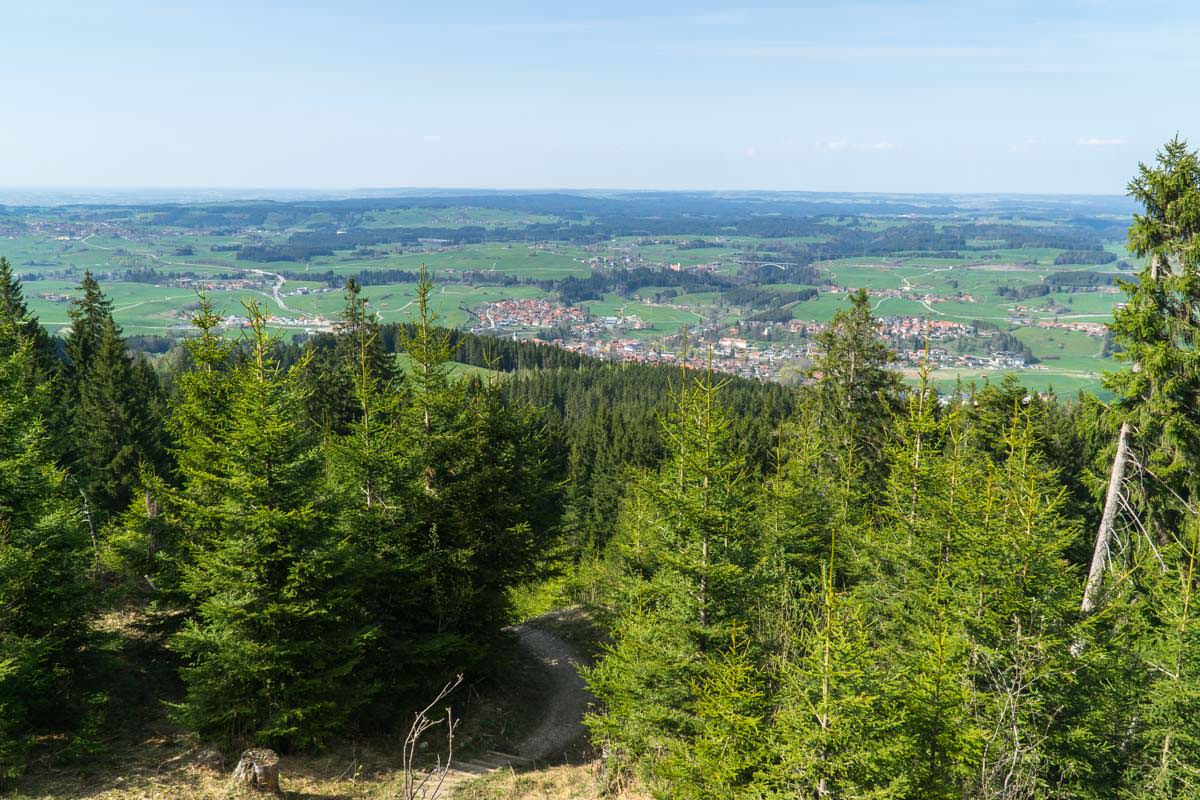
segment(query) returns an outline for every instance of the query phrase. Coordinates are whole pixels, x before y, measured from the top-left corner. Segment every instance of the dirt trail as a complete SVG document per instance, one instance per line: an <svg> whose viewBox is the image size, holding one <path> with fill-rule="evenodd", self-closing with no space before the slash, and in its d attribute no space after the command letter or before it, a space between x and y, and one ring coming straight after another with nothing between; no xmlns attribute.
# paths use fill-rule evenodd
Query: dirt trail
<svg viewBox="0 0 1200 800"><path fill-rule="evenodd" d="M586 734L582 719L593 699L579 671L579 667L586 664L574 647L559 637L540 629L524 626L518 626L513 629L523 646L544 663L552 678L548 694L544 699L544 715L537 728L516 747L517 755L527 759L539 760L561 755Z"/></svg>
<svg viewBox="0 0 1200 800"><path fill-rule="evenodd" d="M443 797L451 797L462 784L500 770L523 770L534 766L536 762L559 761L571 754L587 738L582 719L593 699L578 669L588 663L575 647L561 637L540 628L525 624L511 628L523 647L544 664L550 679L544 696L540 698L542 717L535 729L514 747L515 753L487 752L468 761L454 761L443 785Z"/></svg>

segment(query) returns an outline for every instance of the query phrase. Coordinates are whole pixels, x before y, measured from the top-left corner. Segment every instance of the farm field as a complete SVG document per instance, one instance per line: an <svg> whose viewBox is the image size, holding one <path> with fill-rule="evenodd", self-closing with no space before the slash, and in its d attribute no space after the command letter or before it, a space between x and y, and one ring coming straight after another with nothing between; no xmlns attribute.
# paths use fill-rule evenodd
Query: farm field
<svg viewBox="0 0 1200 800"><path fill-rule="evenodd" d="M413 276L424 264L437 285L430 304L444 325L478 327L480 306L506 300L575 305L595 320L618 319L612 333L654 349L688 325L694 341L741 335L754 347L804 354L806 334L766 336L746 320L793 321L822 325L848 305L850 289L866 289L874 315L883 319L942 321L984 331L984 339L949 348L934 377L940 386L1004 373L952 362L955 353L986 354L987 337L1024 351L1029 364L1017 374L1031 388L1099 389L1099 375L1113 365L1100 333L1123 295L1113 281L1130 278L1129 265L1114 261L1096 264L1057 263L1073 248L1092 248L1114 259L1130 258L1120 238L1057 246L1039 245L1034 239L1094 237L1095 224L1081 234L1068 223L1015 215L938 253L902 238L912 219L845 215L802 222L802 232L763 236L726 227L718 234L698 230L693 217L687 233L621 234L581 239L575 234L603 217L453 204L362 206L347 214L334 206L251 203L231 209L218 204L164 207L24 211L23 223L6 228L0 207L0 249L22 277L32 309L51 330L68 325L69 299L86 269L98 275L127 334L177 333L185 330L201 284L221 314L240 316L245 302L258 302L291 334L328 328L344 306L342 280L360 275L369 307L383 322L411 321L415 313ZM896 237L895 250L867 255L836 252L857 236L874 249L882 238ZM634 268L663 275L651 284L614 285L605 277ZM919 234L952 236L969 220L935 220ZM539 336L539 325L515 325L504 335ZM596 282L597 289L573 289L570 280ZM912 338L892 344L897 350L919 347ZM737 286L758 292L726 297ZM469 231L468 241L455 240L457 230ZM524 226L538 234L512 235ZM634 315L644 324L625 324Z"/></svg>

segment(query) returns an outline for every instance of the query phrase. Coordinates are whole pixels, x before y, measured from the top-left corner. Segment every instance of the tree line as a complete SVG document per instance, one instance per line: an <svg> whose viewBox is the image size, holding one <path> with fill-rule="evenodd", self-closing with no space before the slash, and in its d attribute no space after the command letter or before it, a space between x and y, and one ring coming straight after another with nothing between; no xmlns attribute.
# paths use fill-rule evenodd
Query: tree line
<svg viewBox="0 0 1200 800"><path fill-rule="evenodd" d="M779 435L778 455L762 479L739 452L732 414L719 400L721 382L703 373L688 380L664 428L665 460L637 474L621 506L611 545L591 567L598 610L613 638L588 679L601 704L588 722L617 783L636 775L663 797L792 798L1183 798L1200 793L1200 743L1194 725L1200 706L1200 625L1194 604L1200 539L1199 363L1195 350L1200 306L1200 158L1176 139L1130 183L1130 192L1144 207L1130 229L1130 248L1147 262L1111 325L1126 367L1105 379L1117 399L1108 405L1087 397L1069 408L1002 382L961 401L941 399L923 379L915 390L900 387L862 295L823 332L812 385Z"/></svg>
<svg viewBox="0 0 1200 800"><path fill-rule="evenodd" d="M248 306L249 327L241 341L225 336L210 302L202 298L194 321L198 334L185 342L167 380L161 381L145 356L130 354L97 281L85 274L65 338L56 341L30 316L8 262L0 260L0 722L0 778L15 778L47 734L66 738L61 757L91 752L102 742L116 674L102 663L109 646L95 621L115 604L132 601L177 612L168 635L183 693L170 699L172 717L206 741L231 750L252 741L285 749L315 748L352 731L389 730L394 717L426 689L458 671L486 676L507 619L508 588L536 578L557 537L558 501L542 435L530 408L505 401L496 382L450 378L451 333L433 325L427 277L419 282L419 322L399 333L411 368L402 376L353 284L330 359L307 347L289 367L260 307ZM312 387L339 387L316 399Z"/></svg>
<svg viewBox="0 0 1200 800"><path fill-rule="evenodd" d="M635 778L658 796L676 798L1159 798L1199 794L1200 627L1193 602L1200 538L1200 243L1200 156L1175 139L1129 185L1143 209L1130 228L1130 249L1147 261L1110 327L1124 367L1105 379L1115 401L1030 395L1012 379L940 397L922 373L915 388L903 384L861 290L817 337L806 385L792 388L719 378L712 371L598 363L513 343L507 377L451 376L449 365L457 346L495 367L485 343L441 329L429 309L430 279L419 275L416 323L381 329L352 281L336 333L290 344L273 340L264 311L251 304L243 337L226 336L208 299L200 298L193 337L155 362L131 353L98 283L85 274L65 337L51 338L29 313L8 262L0 263L0 778L12 780L46 748L62 759L94 757L107 727L115 675L99 616L128 601L170 612L167 635L181 692L169 697L172 717L202 740L232 750L247 743L315 750L343 736L390 731L398 710L454 672L488 673L516 588L559 575L567 599L585 603L609 636L587 678L598 702L587 723L614 787Z"/></svg>

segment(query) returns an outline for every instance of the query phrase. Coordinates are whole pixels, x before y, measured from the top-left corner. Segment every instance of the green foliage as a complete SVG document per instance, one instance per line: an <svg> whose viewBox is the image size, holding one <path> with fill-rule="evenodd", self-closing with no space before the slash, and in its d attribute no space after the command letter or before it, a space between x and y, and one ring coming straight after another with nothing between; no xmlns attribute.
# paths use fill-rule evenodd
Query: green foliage
<svg viewBox="0 0 1200 800"><path fill-rule="evenodd" d="M756 661L749 649L749 641L733 632L728 645L715 654L705 656L695 687L695 738L676 741L664 757L660 772L666 788L662 796L671 798L752 797L743 790L760 766L766 750L763 739L766 726L766 693Z"/></svg>
<svg viewBox="0 0 1200 800"><path fill-rule="evenodd" d="M685 375L677 410L664 429L669 455L659 470L638 476L623 508L614 544L620 568L613 604L613 643L605 660L589 675L589 685L607 710L590 721L594 737L621 758L652 773L673 736L691 736L698 726L695 683L702 672L706 654L717 651L733 632L735 621L746 617L756 558L752 507L743 463L732 454L728 418L717 402L718 385L708 372L692 379Z"/></svg>
<svg viewBox="0 0 1200 800"><path fill-rule="evenodd" d="M251 321L248 357L222 375L217 370L226 349L215 341L203 310L197 322L203 333L192 351L206 379L187 380L178 402L181 486L162 494L164 513L186 552L180 588L196 610L173 643L187 661L182 673L188 693L177 707L178 717L205 738L229 747L249 741L287 747L319 745L345 724L365 697L349 682L370 631L353 599L352 562L346 549L331 533L331 513L319 490L321 464L313 436L303 425L302 402L294 374L283 374L274 360L264 315L256 306L247 306Z"/></svg>
<svg viewBox="0 0 1200 800"><path fill-rule="evenodd" d="M142 463L160 470L166 466L162 435L164 402L157 377L142 356L131 359L120 330L112 318L111 305L90 273L86 273L80 288L84 294L73 302L71 311L72 329L67 341L71 446L67 457L78 491L82 494L90 523L98 527L103 520L126 509L131 499Z"/></svg>
<svg viewBox="0 0 1200 800"><path fill-rule="evenodd" d="M213 306L202 296L185 358L164 357L170 405L149 362L131 357L99 284L85 273L61 356L29 313L8 263L0 262L0 780L20 773L38 737L69 732L62 753L86 756L102 734L104 700L86 678L98 646L89 628L99 594L87 571L124 578L123 594L183 612L171 638L185 691L173 713L202 739L230 749L246 744L315 749L350 731L389 730L415 699L456 671L484 677L495 670L495 646L512 616L584 596L611 639L587 679L599 702L586 724L616 774L637 773L662 798L1068 799L1200 797L1195 589L1200 522L1200 369L1195 349L1200 308L1200 158L1176 140L1130 186L1145 208L1130 232L1131 248L1149 260L1113 330L1131 369L1108 378L1118 402L1065 405L1004 380L964 397L902 387L862 291L822 334L808 385L793 389L638 365L601 364L530 345L495 343L439 328L429 272L418 273L413 323L382 327L352 280L336 332L284 346L267 335L268 317L254 305L243 341L229 339ZM1132 424L1131 469L1099 610L1083 617L1078 602L1103 480L1097 472L1118 421ZM928 228L901 235L966 248L963 229ZM452 373L453 359L498 367L486 380Z"/></svg>
<svg viewBox="0 0 1200 800"><path fill-rule="evenodd" d="M866 291L861 289L851 296L851 309L837 311L826 330L815 338L821 354L814 359L810 374L816 381L816 393L827 429L845 429L853 443L852 451L858 459L869 459L870 464L881 465L893 415L899 410L896 402L901 384L899 374L887 368L895 356L880 339ZM873 486L878 486L882 476L877 470L861 476Z"/></svg>
<svg viewBox="0 0 1200 800"><path fill-rule="evenodd" d="M0 357L0 787L23 771L35 736L73 727L79 723L86 648L90 641L88 625L98 603L96 590L87 574L94 561L86 529L77 509L65 499L64 474L48 456L38 397L29 396L26 383L35 344L7 320L0 320L0 341L16 342L16 347Z"/></svg>
<svg viewBox="0 0 1200 800"><path fill-rule="evenodd" d="M1161 149L1155 166L1139 165L1139 174L1130 184L1129 193L1144 206L1144 212L1136 215L1129 231L1130 250L1147 260L1135 283L1124 284L1129 302L1115 312L1111 329L1122 350L1117 357L1132 367L1107 376L1106 385L1119 396L1120 417L1130 420L1141 464L1156 479L1139 491L1143 509L1159 540L1184 523L1171 492L1190 498L1200 493L1200 474L1193 468L1200 453L1200 328L1200 223L1200 157L1177 137Z"/></svg>

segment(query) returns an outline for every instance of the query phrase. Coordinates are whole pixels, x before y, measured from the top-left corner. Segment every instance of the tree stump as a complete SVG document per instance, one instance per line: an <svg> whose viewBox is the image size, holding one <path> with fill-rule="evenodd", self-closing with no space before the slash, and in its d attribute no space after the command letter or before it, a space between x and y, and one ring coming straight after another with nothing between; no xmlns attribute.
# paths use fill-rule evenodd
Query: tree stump
<svg viewBox="0 0 1200 800"><path fill-rule="evenodd" d="M252 748L243 753L233 773L233 780L247 787L263 791L269 791L277 795L282 794L279 784L278 765L280 757L272 750L264 748Z"/></svg>

